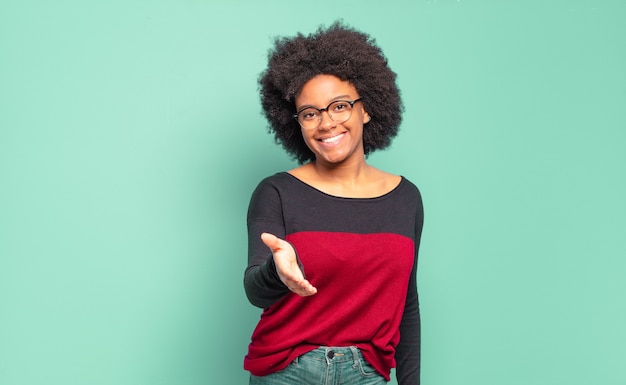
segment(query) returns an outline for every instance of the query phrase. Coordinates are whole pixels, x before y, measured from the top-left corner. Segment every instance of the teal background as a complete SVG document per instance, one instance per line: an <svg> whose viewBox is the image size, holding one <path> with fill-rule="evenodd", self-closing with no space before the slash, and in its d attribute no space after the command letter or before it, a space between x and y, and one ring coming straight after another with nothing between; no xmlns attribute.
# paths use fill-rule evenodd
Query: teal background
<svg viewBox="0 0 626 385"><path fill-rule="evenodd" d="M307 33L340 17L377 38L397 74L407 110L400 134L390 150L370 156L372 165L408 177L422 189L426 213L419 273L423 331L423 383L442 385L626 384L626 244L626 4L622 1L388 1L333 2L160 0L91 2L26 0L0 2L0 385L183 385L248 383L241 363L260 312L247 302L241 283L246 260L245 213L251 191L262 177L295 166L267 133L258 100L256 78L263 68L273 36Z"/></svg>

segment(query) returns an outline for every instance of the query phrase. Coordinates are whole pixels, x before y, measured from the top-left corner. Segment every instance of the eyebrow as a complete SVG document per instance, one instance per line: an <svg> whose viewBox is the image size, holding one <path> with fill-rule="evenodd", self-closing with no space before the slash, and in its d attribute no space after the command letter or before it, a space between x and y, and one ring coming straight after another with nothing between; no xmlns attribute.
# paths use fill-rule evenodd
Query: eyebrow
<svg viewBox="0 0 626 385"><path fill-rule="evenodd" d="M334 101L341 100L351 99L350 95L340 95L333 98L332 98L329 104L333 103ZM301 106L296 108L297 111L300 111L306 108L314 108L319 109L315 106L311 105L303 105ZM328 106L328 105L324 107L321 108L324 108Z"/></svg>

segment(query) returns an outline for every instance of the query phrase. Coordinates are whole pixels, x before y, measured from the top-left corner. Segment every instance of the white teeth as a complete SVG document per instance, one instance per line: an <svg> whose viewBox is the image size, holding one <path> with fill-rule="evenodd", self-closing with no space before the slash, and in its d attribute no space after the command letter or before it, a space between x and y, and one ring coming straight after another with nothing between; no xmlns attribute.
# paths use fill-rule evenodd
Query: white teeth
<svg viewBox="0 0 626 385"><path fill-rule="evenodd" d="M337 141L342 138L344 134L341 134L333 137L322 139L321 140L322 142L327 143L333 143Z"/></svg>

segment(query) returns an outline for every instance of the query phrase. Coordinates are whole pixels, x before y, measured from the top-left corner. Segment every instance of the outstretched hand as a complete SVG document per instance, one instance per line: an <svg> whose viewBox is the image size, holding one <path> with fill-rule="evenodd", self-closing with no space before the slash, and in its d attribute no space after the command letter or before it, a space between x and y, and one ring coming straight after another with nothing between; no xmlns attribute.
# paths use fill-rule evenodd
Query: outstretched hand
<svg viewBox="0 0 626 385"><path fill-rule="evenodd" d="M301 296L309 296L317 293L317 289L306 280L298 264L295 251L291 244L269 233L261 233L261 240L269 247L272 252L278 275L282 282L293 292Z"/></svg>

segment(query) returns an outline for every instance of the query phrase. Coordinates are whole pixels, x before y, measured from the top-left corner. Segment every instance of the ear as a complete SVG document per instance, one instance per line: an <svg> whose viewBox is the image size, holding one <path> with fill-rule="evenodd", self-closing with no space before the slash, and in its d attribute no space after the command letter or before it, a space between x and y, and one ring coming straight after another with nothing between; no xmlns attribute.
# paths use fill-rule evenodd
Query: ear
<svg viewBox="0 0 626 385"><path fill-rule="evenodd" d="M363 124L366 124L370 122L371 121L371 117L367 111L363 108L362 110L363 118Z"/></svg>

